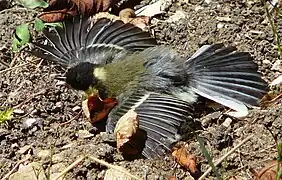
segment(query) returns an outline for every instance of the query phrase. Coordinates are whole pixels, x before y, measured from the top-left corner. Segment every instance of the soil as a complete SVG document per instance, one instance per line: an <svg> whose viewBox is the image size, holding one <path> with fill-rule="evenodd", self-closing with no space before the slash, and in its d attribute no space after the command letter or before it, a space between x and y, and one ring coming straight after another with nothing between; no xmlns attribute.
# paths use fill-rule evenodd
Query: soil
<svg viewBox="0 0 282 180"><path fill-rule="evenodd" d="M10 49L15 27L34 18L38 13L15 6L0 12L0 54L1 62L13 66L10 68L0 63L0 101L1 111L10 107L14 109L14 118L0 125L0 177L4 177L19 161L29 155L30 159L20 164L25 165L31 162L42 162L45 174L49 175L48 166L52 160L51 174L59 172L72 163L82 154L88 154L113 164L122 166L135 175L142 177L146 175L147 179L166 179L170 176L174 176L180 179L191 179L189 172L183 168L175 165L175 160L168 154L165 158L153 159L141 159L130 161L124 160L122 156L118 153L110 136L104 133L97 133L96 129L89 123L81 112L81 94L66 87L62 81L56 80L55 76L65 73L62 69L51 63L43 61L30 55L24 50L19 53L13 53ZM265 11L259 0L213 1L188 1L182 0L172 2L167 8L164 14L153 19L151 28L160 44L168 45L178 50L183 56L192 55L201 45L222 42L227 45L234 45L241 51L247 51L251 53L258 65L264 79L269 83L282 73L282 65L276 48L272 30L267 22ZM231 149L248 136L253 135L251 139L245 143L218 166L218 170L225 179L232 176L241 179L250 179L254 177L250 170L251 168L258 170L265 166L266 160L273 160L277 155L277 151L274 136L278 139L282 140L282 110L280 99L276 104L260 109L256 108L250 111L247 117L238 119L232 118L231 124L225 125L229 117L222 115L223 110L208 111L196 121L201 122L202 128L196 132L202 137L206 147L213 159L217 159L223 156ZM93 161L87 160L80 163L66 175L66 179L98 179L103 177L107 168ZM202 153L197 139L193 137L188 139L189 151L197 156L200 170L204 173L209 167L208 162ZM282 38L282 21L277 21L279 34ZM183 18L175 20L171 17L176 13ZM208 179L215 179L215 174L210 172ZM30 127L27 122L32 122ZM49 154L53 154L52 159Z"/></svg>

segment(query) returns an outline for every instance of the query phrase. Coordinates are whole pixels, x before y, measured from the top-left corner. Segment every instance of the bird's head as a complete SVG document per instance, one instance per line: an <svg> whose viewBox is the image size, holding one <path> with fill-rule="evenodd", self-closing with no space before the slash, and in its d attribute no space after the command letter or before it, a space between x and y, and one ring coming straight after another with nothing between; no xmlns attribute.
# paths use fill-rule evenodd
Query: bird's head
<svg viewBox="0 0 282 180"><path fill-rule="evenodd" d="M73 88L79 90L87 91L91 89L95 89L99 91L103 91L102 86L103 88L103 77L104 79L103 69L104 68L99 65L93 64L89 62L83 62L69 69L66 75L66 83L68 84Z"/></svg>

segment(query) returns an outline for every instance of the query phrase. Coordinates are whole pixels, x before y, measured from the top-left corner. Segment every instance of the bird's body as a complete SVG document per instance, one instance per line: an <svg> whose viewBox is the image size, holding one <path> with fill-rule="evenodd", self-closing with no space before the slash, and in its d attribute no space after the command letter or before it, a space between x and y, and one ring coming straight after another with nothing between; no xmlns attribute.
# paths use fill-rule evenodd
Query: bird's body
<svg viewBox="0 0 282 180"><path fill-rule="evenodd" d="M107 96L110 97L115 97L126 91L127 89L132 87L149 91L166 94L178 97L182 100L189 102L194 100L189 100L194 97L187 87L189 82L188 78L187 67L184 59L179 57L174 51L168 48L160 46L156 48L149 48L139 53L135 53L126 57L125 59L115 61L115 62L102 66L97 67L97 69L93 71L94 76L97 77L98 83L97 89L104 89L108 91Z"/></svg>

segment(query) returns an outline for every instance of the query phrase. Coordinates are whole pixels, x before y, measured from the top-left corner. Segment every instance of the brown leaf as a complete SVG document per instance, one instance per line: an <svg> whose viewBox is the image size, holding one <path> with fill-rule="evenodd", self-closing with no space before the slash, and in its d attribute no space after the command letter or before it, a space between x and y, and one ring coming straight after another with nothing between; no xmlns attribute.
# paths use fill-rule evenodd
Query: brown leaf
<svg viewBox="0 0 282 180"><path fill-rule="evenodd" d="M137 114L134 110L130 110L119 119L117 123L115 128L114 133L116 137L117 142L117 146L118 150L121 150L122 147L131 140L132 136L136 134L138 127L138 119ZM127 152L126 152L127 154L129 153Z"/></svg>
<svg viewBox="0 0 282 180"><path fill-rule="evenodd" d="M255 176L255 180L276 180L277 171L276 171L278 163L278 161L274 160L270 161L269 161L264 168L263 168L258 172L257 173L254 169L250 169L254 176ZM280 169L282 166L282 162L280 162ZM281 180L282 178L282 177L280 178Z"/></svg>
<svg viewBox="0 0 282 180"><path fill-rule="evenodd" d="M130 23L144 30L148 25L149 23L149 17L143 16L139 16L137 17L134 11L134 10L128 8L126 9L122 9L124 10L120 11L119 16L121 20L125 23Z"/></svg>
<svg viewBox="0 0 282 180"><path fill-rule="evenodd" d="M191 174L194 178L200 176L200 172L197 168L197 159L195 155L191 154L189 154L186 145L187 147L187 143L182 143L184 144L179 143L177 143L182 145L178 146L174 146L172 149L172 155L175 159L177 163L191 172Z"/></svg>
<svg viewBox="0 0 282 180"><path fill-rule="evenodd" d="M55 22L62 21L68 17L69 16L75 16L79 14L82 14L87 16L91 16L99 12L101 12L108 11L110 7L114 5L116 2L116 0L51 0L48 2L49 6L43 10L45 11L40 16L39 14L40 20L41 19L46 22Z"/></svg>
<svg viewBox="0 0 282 180"><path fill-rule="evenodd" d="M69 9L56 10L43 13L39 15L39 17L42 21L47 22L58 22L62 21L68 17L70 16L73 17L71 16L75 16L77 15L77 11L74 6L73 8Z"/></svg>
<svg viewBox="0 0 282 180"><path fill-rule="evenodd" d="M82 106L82 108L87 118L89 118L91 122L91 123L95 124L94 123L103 119L107 116L112 108L117 105L118 101L114 98L107 98L103 100L97 95L89 95L87 100L83 101Z"/></svg>

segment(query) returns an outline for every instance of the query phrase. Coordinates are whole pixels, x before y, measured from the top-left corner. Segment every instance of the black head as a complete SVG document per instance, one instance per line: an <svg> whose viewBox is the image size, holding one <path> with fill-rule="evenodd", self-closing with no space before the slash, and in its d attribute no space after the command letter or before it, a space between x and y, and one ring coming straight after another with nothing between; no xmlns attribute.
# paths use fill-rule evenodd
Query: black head
<svg viewBox="0 0 282 180"><path fill-rule="evenodd" d="M66 75L66 83L70 85L71 85L72 88L85 91L92 85L95 83L95 78L93 74L93 71L96 65L93 64L88 62L83 62L69 69Z"/></svg>

